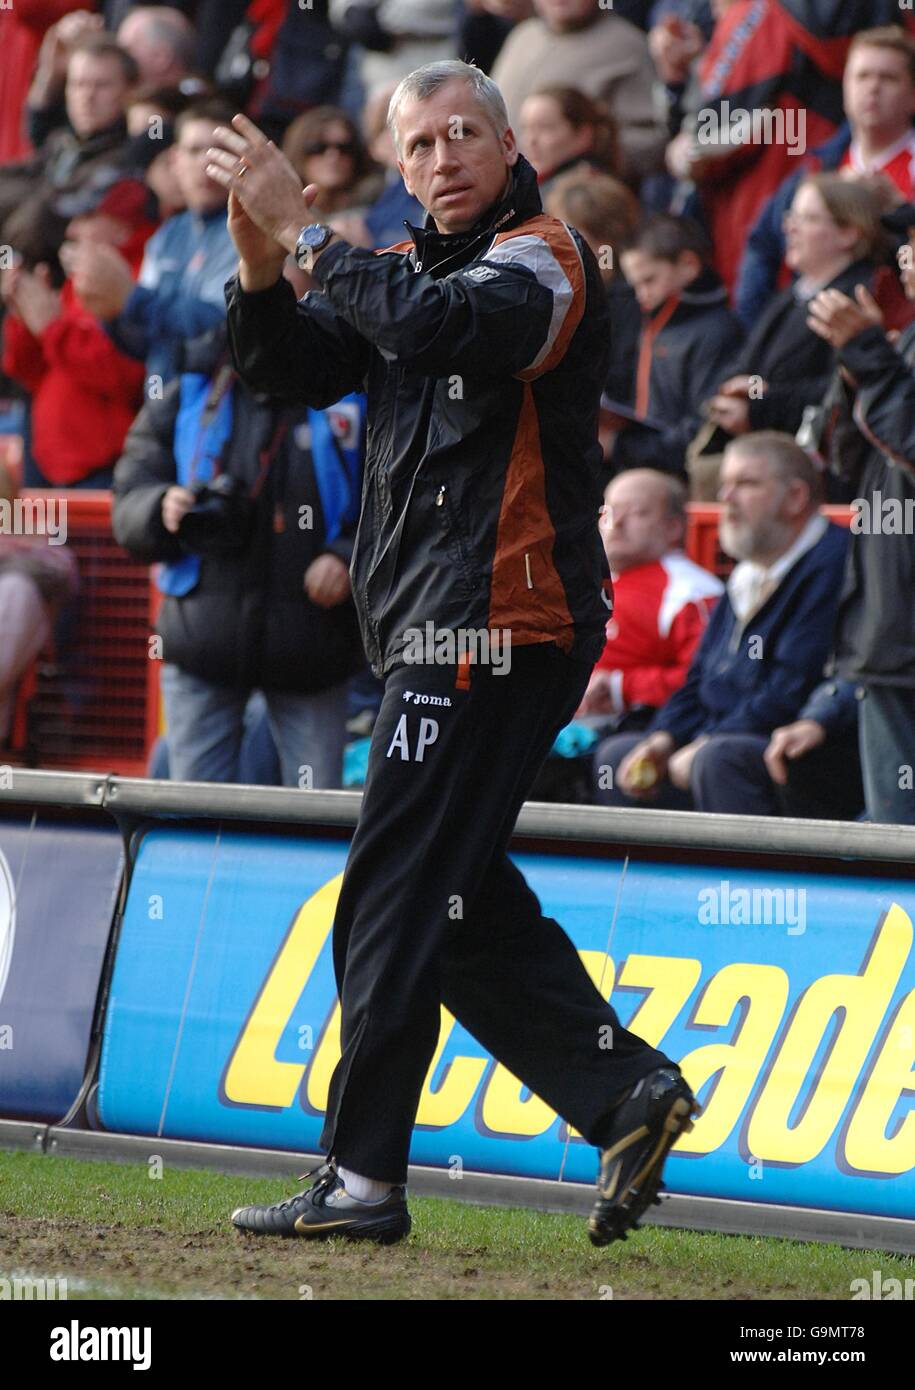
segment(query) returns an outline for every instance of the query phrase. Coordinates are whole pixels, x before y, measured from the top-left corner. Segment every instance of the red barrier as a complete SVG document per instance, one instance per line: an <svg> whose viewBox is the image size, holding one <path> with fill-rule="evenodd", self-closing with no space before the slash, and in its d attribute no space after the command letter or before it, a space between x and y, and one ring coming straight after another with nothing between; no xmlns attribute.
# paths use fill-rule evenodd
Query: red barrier
<svg viewBox="0 0 915 1390"><path fill-rule="evenodd" d="M144 774L148 750L157 733L159 663L149 658L148 640L157 605L148 567L133 560L114 540L111 533L111 495L108 491L25 489L22 497L65 502L67 545L75 555L79 570L79 592L58 623L56 651L37 663L35 688L28 710L29 739L39 767L89 770L130 776Z"/></svg>
<svg viewBox="0 0 915 1390"><path fill-rule="evenodd" d="M686 551L694 561L724 579L733 567L734 561L721 550L718 541L718 520L720 509L719 504L703 503L689 503L686 545ZM828 518L838 524L849 526L853 511L847 506L827 505L820 509Z"/></svg>

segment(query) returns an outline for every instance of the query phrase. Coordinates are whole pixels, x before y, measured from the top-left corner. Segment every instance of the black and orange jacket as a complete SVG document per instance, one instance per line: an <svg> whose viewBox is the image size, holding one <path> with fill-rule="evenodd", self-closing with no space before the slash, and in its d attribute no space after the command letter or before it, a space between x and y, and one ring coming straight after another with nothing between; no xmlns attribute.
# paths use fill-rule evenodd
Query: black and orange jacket
<svg viewBox="0 0 915 1390"><path fill-rule="evenodd" d="M368 392L368 435L362 504L351 574L366 652L376 674L385 674L400 658L410 630L508 629L512 646L552 641L568 654L594 664L602 649L609 597L609 576L597 526L602 481L597 426L598 402L609 365L610 327L597 262L578 231L543 213L534 169L519 156L508 193L466 233L441 235L428 215L422 229L409 226L411 240L374 252L335 242L315 261L314 276L324 291L309 291L298 304L286 280L262 292L244 293L234 277L226 286L230 342L237 369L250 388L290 402L326 407L354 388Z"/></svg>

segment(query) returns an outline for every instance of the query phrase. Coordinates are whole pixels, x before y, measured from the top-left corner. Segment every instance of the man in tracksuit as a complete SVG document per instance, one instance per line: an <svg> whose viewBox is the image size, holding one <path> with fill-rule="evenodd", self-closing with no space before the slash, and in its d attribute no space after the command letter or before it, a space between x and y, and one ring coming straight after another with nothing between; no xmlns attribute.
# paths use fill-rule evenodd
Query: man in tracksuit
<svg viewBox="0 0 915 1390"><path fill-rule="evenodd" d="M589 1229L597 1245L623 1235L656 1196L666 1152L689 1123L696 1102L675 1064L626 1030L590 980L569 938L541 906L506 852L518 812L553 741L578 706L603 643L608 575L597 525L600 492L597 414L610 337L598 268L581 235L542 212L534 171L518 152L498 88L475 67L451 60L414 71L394 92L389 115L405 183L428 213L406 242L379 252L357 249L308 217L315 188L302 190L284 158L243 115L219 133L208 171L230 190L229 226L241 256L238 276L227 285L230 339L237 369L251 388L320 408L355 387L368 391L368 441L362 508L351 573L365 646L386 690L373 735L360 819L351 845L334 924L334 962L342 1009L342 1057L333 1076L321 1142L329 1157L312 1188L272 1207L245 1207L232 1214L236 1227L261 1233L397 1239L410 1231L405 1188L412 1125L445 1007L527 1086L602 1150L598 1198ZM297 303L280 270L291 250L322 288Z"/></svg>

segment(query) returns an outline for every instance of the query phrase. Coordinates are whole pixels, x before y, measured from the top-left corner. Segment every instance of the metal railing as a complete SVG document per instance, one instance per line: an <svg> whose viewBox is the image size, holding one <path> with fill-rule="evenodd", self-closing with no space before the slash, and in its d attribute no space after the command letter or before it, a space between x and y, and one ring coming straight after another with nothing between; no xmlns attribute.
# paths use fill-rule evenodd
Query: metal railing
<svg viewBox="0 0 915 1390"><path fill-rule="evenodd" d="M915 827L895 825L627 808L623 809L529 802L521 810L514 833L519 837L586 845L613 845L624 849L647 848L838 860L889 862L915 867ZM189 783L90 774L13 769L8 789L0 789L0 814L4 804L95 809L129 821L160 817L236 821L351 829L357 822L362 793L355 791L313 791L235 784Z"/></svg>

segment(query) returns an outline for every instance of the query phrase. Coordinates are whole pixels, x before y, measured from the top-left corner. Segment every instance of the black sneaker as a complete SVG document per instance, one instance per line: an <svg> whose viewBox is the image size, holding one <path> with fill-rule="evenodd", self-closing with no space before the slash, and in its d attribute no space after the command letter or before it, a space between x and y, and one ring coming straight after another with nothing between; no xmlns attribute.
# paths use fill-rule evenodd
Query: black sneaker
<svg viewBox="0 0 915 1390"><path fill-rule="evenodd" d="M666 1066L643 1077L613 1112L611 1131L601 1152L598 1180L598 1197L589 1219L589 1238L594 1245L604 1246L616 1239L626 1239L626 1230L639 1226L639 1219L650 1204L661 1202L658 1194L663 1166L669 1150L680 1134L693 1129L692 1118L700 1108L679 1069Z"/></svg>
<svg viewBox="0 0 915 1390"><path fill-rule="evenodd" d="M369 1239L385 1244L392 1243L410 1234L411 1220L407 1207L405 1186L396 1186L382 1202L359 1202L347 1192L334 1164L329 1162L302 1176L302 1180L318 1173L317 1179L310 1189L268 1206L255 1205L236 1209L230 1217L236 1228L258 1234L320 1238L343 1236L350 1239Z"/></svg>

